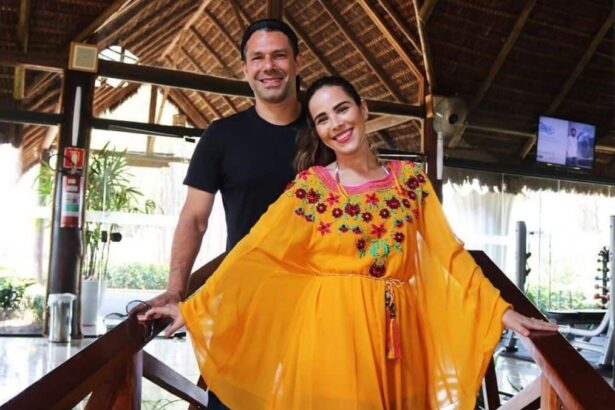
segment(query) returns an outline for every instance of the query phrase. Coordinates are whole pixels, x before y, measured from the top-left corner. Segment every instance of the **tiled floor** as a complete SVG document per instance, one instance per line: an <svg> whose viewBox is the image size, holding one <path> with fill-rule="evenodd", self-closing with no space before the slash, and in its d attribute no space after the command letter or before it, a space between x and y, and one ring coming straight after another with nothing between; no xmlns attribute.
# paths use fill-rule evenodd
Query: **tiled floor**
<svg viewBox="0 0 615 410"><path fill-rule="evenodd" d="M50 343L45 338L21 337L0 337L0 404L5 402L96 339L88 338L66 344ZM159 337L148 344L145 350L191 380L197 381L198 371L189 339L168 339ZM533 363L508 357L499 356L496 360L496 369L500 391L513 394L528 384L539 374L539 370ZM142 397L144 410L157 410L186 409L186 403L144 379Z"/></svg>

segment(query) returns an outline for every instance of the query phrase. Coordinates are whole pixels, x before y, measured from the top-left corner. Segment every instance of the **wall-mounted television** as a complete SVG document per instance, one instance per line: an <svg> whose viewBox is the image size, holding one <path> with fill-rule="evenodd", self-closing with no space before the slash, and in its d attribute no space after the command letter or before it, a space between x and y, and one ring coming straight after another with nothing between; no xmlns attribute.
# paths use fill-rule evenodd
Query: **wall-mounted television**
<svg viewBox="0 0 615 410"><path fill-rule="evenodd" d="M575 168L584 168L588 169L592 168L594 157L595 131L595 126L588 124L550 117L540 115L539 122L537 144L537 151L536 160L543 163L554 164Z"/></svg>

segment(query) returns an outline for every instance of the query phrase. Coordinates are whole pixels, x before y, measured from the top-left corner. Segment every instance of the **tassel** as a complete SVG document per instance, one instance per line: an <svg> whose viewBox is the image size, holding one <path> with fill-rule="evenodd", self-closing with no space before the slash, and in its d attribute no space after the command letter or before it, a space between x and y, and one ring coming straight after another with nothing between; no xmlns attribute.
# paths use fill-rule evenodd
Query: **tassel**
<svg viewBox="0 0 615 410"><path fill-rule="evenodd" d="M392 360L400 358L401 354L400 335L399 327L395 317L391 317L389 320L388 332L387 336L387 358Z"/></svg>

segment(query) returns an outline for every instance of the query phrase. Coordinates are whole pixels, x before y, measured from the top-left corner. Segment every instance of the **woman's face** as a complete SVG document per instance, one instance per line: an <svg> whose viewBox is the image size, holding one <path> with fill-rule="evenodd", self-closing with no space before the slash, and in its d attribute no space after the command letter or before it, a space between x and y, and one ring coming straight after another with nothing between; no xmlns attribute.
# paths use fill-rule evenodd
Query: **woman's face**
<svg viewBox="0 0 615 410"><path fill-rule="evenodd" d="M367 108L364 102L359 105L339 86L326 86L317 90L309 102L308 109L314 123L317 134L324 144L333 150L337 156L342 155L350 155L362 152L369 147L365 133L365 122L368 116Z"/></svg>

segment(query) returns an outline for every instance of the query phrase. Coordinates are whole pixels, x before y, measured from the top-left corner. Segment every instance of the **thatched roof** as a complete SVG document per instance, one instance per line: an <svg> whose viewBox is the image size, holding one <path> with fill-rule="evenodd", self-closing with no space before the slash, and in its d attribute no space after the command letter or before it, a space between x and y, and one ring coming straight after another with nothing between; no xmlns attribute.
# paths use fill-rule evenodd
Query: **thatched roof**
<svg viewBox="0 0 615 410"><path fill-rule="evenodd" d="M352 81L366 98L422 105L427 92L448 96L458 95L468 100L469 112L466 126L447 138L447 157L511 164L533 164L538 115L545 114L597 125L597 145L596 174L615 177L615 64L613 34L613 3L609 0L584 0L563 2L559 0L498 1L492 0L423 0L416 5L406 0L363 0L352 2L341 0L288 0L281 2L262 0L189 1L185 0L85 0L47 1L4 0L1 7L0 50L21 51L19 28L27 27L27 52L65 54L71 39L96 43L100 50L117 44L138 57L140 64L242 79L239 44L242 31L249 22L267 16L268 5L283 4L283 18L296 30L306 59L301 74L304 85L325 74L340 74ZM27 70L24 100L13 100L14 67L0 67L0 106L57 112L60 100L61 73ZM216 119L250 106L249 98L173 89L164 94L198 127L205 127ZM0 123L0 142L9 141L22 146L25 169L37 162L44 143L50 143L46 126L11 126ZM382 147L420 151L421 121L411 120L374 133L374 141ZM95 114L113 107L139 88L135 83L117 87L102 84L95 93ZM20 24L20 4L32 3L27 25Z"/></svg>

